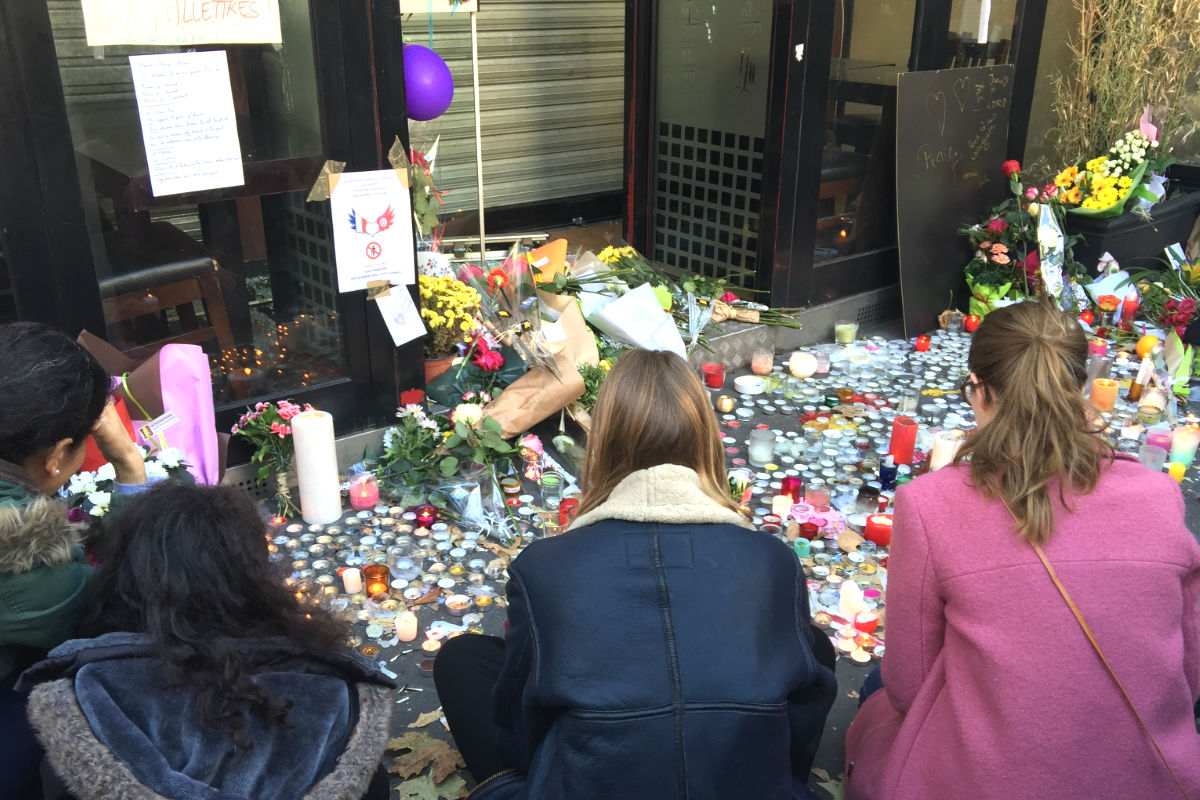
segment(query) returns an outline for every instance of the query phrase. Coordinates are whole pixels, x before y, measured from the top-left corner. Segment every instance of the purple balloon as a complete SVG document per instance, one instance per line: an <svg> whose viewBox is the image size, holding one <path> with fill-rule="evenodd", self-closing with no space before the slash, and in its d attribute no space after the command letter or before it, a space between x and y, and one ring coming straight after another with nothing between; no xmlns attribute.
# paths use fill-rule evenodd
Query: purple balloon
<svg viewBox="0 0 1200 800"><path fill-rule="evenodd" d="M442 115L450 105L454 95L454 82L449 68L443 59L434 51L421 45L409 44L404 47L404 65L408 118L419 121L428 121Z"/></svg>

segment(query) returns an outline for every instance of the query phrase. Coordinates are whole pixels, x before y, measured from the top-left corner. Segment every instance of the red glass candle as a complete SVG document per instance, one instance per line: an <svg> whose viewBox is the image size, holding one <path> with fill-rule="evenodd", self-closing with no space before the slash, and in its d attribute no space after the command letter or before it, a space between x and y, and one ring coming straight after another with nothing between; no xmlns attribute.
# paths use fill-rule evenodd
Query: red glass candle
<svg viewBox="0 0 1200 800"><path fill-rule="evenodd" d="M723 363L706 363L701 365L701 371L705 385L709 388L721 388L725 380L725 367Z"/></svg>
<svg viewBox="0 0 1200 800"><path fill-rule="evenodd" d="M372 510L379 502L379 489L377 480L375 475L368 473L361 473L353 477L350 482L349 493L350 505L357 510Z"/></svg>
<svg viewBox="0 0 1200 800"><path fill-rule="evenodd" d="M559 525L569 525L574 519L578 511L579 501L577 498L570 497L562 499L559 508Z"/></svg>
<svg viewBox="0 0 1200 800"><path fill-rule="evenodd" d="M1124 298L1122 305L1122 315L1121 319L1124 321L1132 322L1138 310L1140 304L1140 300L1137 292L1131 290Z"/></svg>
<svg viewBox="0 0 1200 800"><path fill-rule="evenodd" d="M803 499L802 490L802 484L800 478L793 476L786 476L781 479L780 494L790 496L794 503Z"/></svg>
<svg viewBox="0 0 1200 800"><path fill-rule="evenodd" d="M893 422L889 451L897 465L904 464L910 466L913 462L913 456L919 425L913 418L905 416L897 416Z"/></svg>
<svg viewBox="0 0 1200 800"><path fill-rule="evenodd" d="M870 610L866 610L856 613L854 620L854 628L864 634L872 634L877 630L879 619L877 612Z"/></svg>
<svg viewBox="0 0 1200 800"><path fill-rule="evenodd" d="M805 522L800 525L800 535L806 539L813 540L819 537L819 526L812 522Z"/></svg>
<svg viewBox="0 0 1200 800"><path fill-rule="evenodd" d="M416 519L418 526L427 528L435 522L438 516L436 507L429 505L423 505L415 508Z"/></svg>
<svg viewBox="0 0 1200 800"><path fill-rule="evenodd" d="M1094 355L1104 357L1107 352L1107 344L1106 340L1099 338L1089 339L1088 348L1088 352L1089 356Z"/></svg>
<svg viewBox="0 0 1200 800"><path fill-rule="evenodd" d="M875 514L867 517L864 535L866 539L881 547L889 547L892 537L893 519L892 514Z"/></svg>

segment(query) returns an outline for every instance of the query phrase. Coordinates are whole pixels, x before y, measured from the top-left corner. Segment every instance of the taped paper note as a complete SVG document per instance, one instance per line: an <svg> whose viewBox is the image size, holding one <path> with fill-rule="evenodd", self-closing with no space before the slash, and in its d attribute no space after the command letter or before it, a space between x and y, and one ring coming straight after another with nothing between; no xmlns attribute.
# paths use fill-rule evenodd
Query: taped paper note
<svg viewBox="0 0 1200 800"><path fill-rule="evenodd" d="M190 45L210 43L282 43L278 0L81 0L88 46L96 47L110 45Z"/></svg>
<svg viewBox="0 0 1200 800"><path fill-rule="evenodd" d="M409 285L415 282L415 251L410 191L398 170L389 169L369 172L349 172L331 177L331 208L339 292L366 290L370 282L387 281L397 285Z"/></svg>
<svg viewBox="0 0 1200 800"><path fill-rule="evenodd" d="M408 289L401 288L394 293L379 297L375 300L396 346L399 347L406 343L422 336L427 332Z"/></svg>
<svg viewBox="0 0 1200 800"><path fill-rule="evenodd" d="M129 57L137 100L152 192L156 197L240 185L244 183L241 148L238 136L226 53L222 50Z"/></svg>

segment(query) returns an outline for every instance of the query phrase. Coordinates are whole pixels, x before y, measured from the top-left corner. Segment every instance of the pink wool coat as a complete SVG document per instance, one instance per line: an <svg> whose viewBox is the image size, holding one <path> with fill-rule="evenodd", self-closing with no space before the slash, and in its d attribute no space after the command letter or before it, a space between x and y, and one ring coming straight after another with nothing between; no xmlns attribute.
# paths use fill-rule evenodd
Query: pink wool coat
<svg viewBox="0 0 1200 800"><path fill-rule="evenodd" d="M882 667L885 689L867 700L847 735L847 759L856 763L847 787L847 800L1042 800L1170 800L1181 795L1031 547L1017 538L1014 521L1000 501L986 500L969 485L969 467L960 464L919 478L898 492L887 589L886 652ZM1173 479L1122 458L1112 464L1090 495L1067 499L1074 512L1058 507L1056 533L1043 549L1192 799L1200 798L1200 744L1192 709L1200 691L1200 546L1184 524L1183 498Z"/></svg>

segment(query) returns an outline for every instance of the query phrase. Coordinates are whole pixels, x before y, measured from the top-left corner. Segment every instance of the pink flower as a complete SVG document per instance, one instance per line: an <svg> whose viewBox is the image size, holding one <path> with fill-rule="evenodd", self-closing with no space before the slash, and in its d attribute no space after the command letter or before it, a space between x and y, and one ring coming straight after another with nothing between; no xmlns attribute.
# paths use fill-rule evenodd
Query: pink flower
<svg viewBox="0 0 1200 800"><path fill-rule="evenodd" d="M1002 243L996 243L991 246L990 251L992 255L1008 254L1008 247Z"/></svg>
<svg viewBox="0 0 1200 800"><path fill-rule="evenodd" d="M239 425L235 424L231 429L231 433L233 434L237 434L240 430Z"/></svg>
<svg viewBox="0 0 1200 800"><path fill-rule="evenodd" d="M1024 195L1024 199L1031 201L1036 200L1039 194L1037 188L1031 186L1025 190Z"/></svg>
<svg viewBox="0 0 1200 800"><path fill-rule="evenodd" d="M740 299L736 294L730 291L727 291L721 296L720 301L727 303L731 303L736 301Z"/></svg>
<svg viewBox="0 0 1200 800"><path fill-rule="evenodd" d="M1008 223L1001 219L997 218L990 221L987 226L988 232L994 234L1001 234L1009 227Z"/></svg>
<svg viewBox="0 0 1200 800"><path fill-rule="evenodd" d="M497 371L503 367L505 362L503 357L499 352L480 349L471 363L486 371Z"/></svg>
<svg viewBox="0 0 1200 800"><path fill-rule="evenodd" d="M277 433L280 439L282 439L291 434L292 430L291 426L284 425L279 426Z"/></svg>
<svg viewBox="0 0 1200 800"><path fill-rule="evenodd" d="M270 427L271 433L278 433L282 427L279 422L272 422Z"/></svg>
<svg viewBox="0 0 1200 800"><path fill-rule="evenodd" d="M263 411L269 408L269 404L265 402L260 402L255 405L255 410L259 411Z"/></svg>
<svg viewBox="0 0 1200 800"><path fill-rule="evenodd" d="M1181 301L1178 306L1178 311L1181 313L1191 315L1197 310L1197 301L1191 298L1186 298Z"/></svg>
<svg viewBox="0 0 1200 800"><path fill-rule="evenodd" d="M996 263L1001 265L1005 265L1010 263L1010 257L1004 254L992 254L992 260Z"/></svg>

